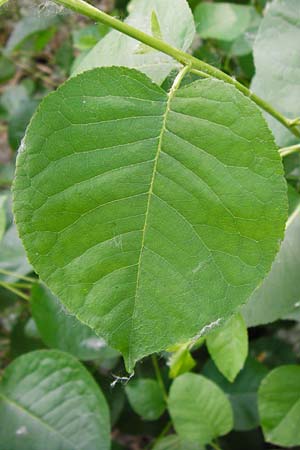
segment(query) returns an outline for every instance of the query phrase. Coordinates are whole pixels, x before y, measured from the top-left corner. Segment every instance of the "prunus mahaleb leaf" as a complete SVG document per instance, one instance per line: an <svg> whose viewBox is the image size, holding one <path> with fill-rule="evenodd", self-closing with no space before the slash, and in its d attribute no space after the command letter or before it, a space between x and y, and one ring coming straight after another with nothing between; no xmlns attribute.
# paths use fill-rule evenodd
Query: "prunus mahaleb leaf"
<svg viewBox="0 0 300 450"><path fill-rule="evenodd" d="M241 314L239 313L233 316L222 326L208 334L206 342L209 353L220 371L229 381L233 382L239 372L242 368L248 355L248 336L246 324Z"/></svg>
<svg viewBox="0 0 300 450"><path fill-rule="evenodd" d="M56 348L72 354L79 359L84 360L102 359L104 358L113 359L118 357L118 352L108 347L103 339L97 337L93 330L81 322L75 317L65 310L59 299L53 295L49 289L44 284L37 284L32 287L30 303L32 315L37 325L40 335L45 343L51 348Z"/></svg>
<svg viewBox="0 0 300 450"><path fill-rule="evenodd" d="M215 438L228 433L233 428L233 416L231 406L226 396L216 384L201 375L191 373L187 373L177 378L171 386L168 404L168 408L174 425L175 430L182 439L204 445L210 443Z"/></svg>
<svg viewBox="0 0 300 450"><path fill-rule="evenodd" d="M117 31L113 30L98 43L88 54L74 71L75 74L97 67L106 66L124 66L138 69L146 74L160 85L171 71L179 65L167 55L150 48L146 51L141 51L141 49L148 48L137 41ZM163 40L177 48L186 51L192 43L195 33L195 28L192 13L186 0L133 0L128 7L130 13L125 22L149 34L157 34L158 25L161 32ZM156 17L156 25L153 24L153 17Z"/></svg>
<svg viewBox="0 0 300 450"><path fill-rule="evenodd" d="M300 280L299 276L300 268L300 204L294 211L288 220L284 238L279 252L273 264L270 272L263 282L261 286L256 290L242 309L242 312L248 327L260 325L273 322L297 310L300 306Z"/></svg>
<svg viewBox="0 0 300 450"><path fill-rule="evenodd" d="M253 80L251 88L257 94L261 96L273 106L289 118L293 119L300 116L300 60L299 56L300 50L300 9L298 0L272 0L268 5L257 36L254 46L254 58L256 69L256 74ZM267 120L276 138L278 145L283 146L290 144L296 139L287 129L272 117L266 115Z"/></svg>
<svg viewBox="0 0 300 450"><path fill-rule="evenodd" d="M166 403L164 399L164 394L161 387L156 380L148 378L139 378L128 383L125 389L130 404L133 410L143 418L143 419L151 421L156 420L162 415L166 407Z"/></svg>
<svg viewBox="0 0 300 450"><path fill-rule="evenodd" d="M246 300L269 269L282 237L286 213L286 187L282 172L282 164L271 134L260 112L253 103L232 87L216 80L200 80L177 91L173 89L167 94L144 75L132 69L114 67L95 69L71 79L42 102L29 127L17 163L17 173L14 185L14 208L20 234L34 268L70 311L92 328L111 345L123 353L129 371L138 359L179 342L186 342L214 321L229 315Z"/></svg>
<svg viewBox="0 0 300 450"><path fill-rule="evenodd" d="M109 413L105 398L90 374L74 357L59 351L42 350L25 354L18 358L6 368L0 386L0 419L1 423L0 434L1 449L22 450L39 450L47 448L49 450L110 450L110 432Z"/></svg>
<svg viewBox="0 0 300 450"><path fill-rule="evenodd" d="M292 447L300 445L300 369L300 365L288 365L278 367L268 374L263 380L259 389L258 403L261 422L265 438L269 442L279 445L283 447Z"/></svg>

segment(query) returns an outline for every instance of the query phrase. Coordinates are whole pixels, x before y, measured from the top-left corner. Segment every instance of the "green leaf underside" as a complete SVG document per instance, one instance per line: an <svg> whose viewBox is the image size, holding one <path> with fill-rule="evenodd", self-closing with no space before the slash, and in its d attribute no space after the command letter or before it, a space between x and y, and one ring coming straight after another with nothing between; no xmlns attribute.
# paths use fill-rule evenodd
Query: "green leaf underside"
<svg viewBox="0 0 300 450"><path fill-rule="evenodd" d="M241 314L236 314L229 319L223 326L212 332L207 337L207 347L210 354L216 365L220 371L228 380L232 382L244 365L248 352L248 337L246 324Z"/></svg>
<svg viewBox="0 0 300 450"><path fill-rule="evenodd" d="M253 80L251 88L255 93L261 96L274 107L287 117L293 119L300 116L300 60L299 56L300 50L300 9L298 0L276 0L269 3L254 44L254 58L256 69L256 74ZM266 115L267 120L276 138L278 145L283 147L292 143L295 139L292 134L277 121L273 117Z"/></svg>
<svg viewBox="0 0 300 450"><path fill-rule="evenodd" d="M256 326L273 322L292 312L299 310L300 302L300 280L299 276L300 264L300 204L288 219L285 236L278 254L273 264L270 272L261 285L252 295L246 305L243 306L242 312L248 327Z"/></svg>
<svg viewBox="0 0 300 450"><path fill-rule="evenodd" d="M210 443L214 438L226 434L232 429L233 423L233 416L230 403L226 396L216 384L204 377L198 374L188 373L176 378L171 387L168 406L171 417L176 431L181 438L204 445Z"/></svg>
<svg viewBox="0 0 300 450"><path fill-rule="evenodd" d="M300 445L300 429L299 425L300 409L300 366L292 365L287 365L276 368L268 374L261 384L259 391L259 411L264 434L267 441L285 447L290 447Z"/></svg>
<svg viewBox="0 0 300 450"><path fill-rule="evenodd" d="M244 302L269 269L283 233L286 209L286 188L282 173L281 161L271 135L258 109L245 97L232 87L216 80L201 80L168 95L141 73L125 68L103 68L92 70L70 80L43 101L31 123L17 161L17 172L14 188L14 208L20 234L34 268L70 311L123 353L129 371L141 357L179 342L185 342L212 322L231 314L237 306Z"/></svg>
<svg viewBox="0 0 300 450"><path fill-rule="evenodd" d="M196 29L199 35L203 38L209 38L218 39L226 41L232 41L242 35L246 30L250 24L256 10L252 6L244 5L237 5L229 3L212 3L204 2L199 4L195 10L195 17Z"/></svg>
<svg viewBox="0 0 300 450"><path fill-rule="evenodd" d="M107 36L95 45L75 70L75 74L97 67L110 66L123 66L135 68L146 74L156 83L161 84L171 71L178 66L177 62L167 55L152 49L134 39L123 34L113 29ZM125 22L150 35L154 34L155 37L159 37L159 28L161 31L161 38L176 48L186 51L192 43L195 33L195 27L192 13L186 0L135 0L130 2L129 9L129 15Z"/></svg>
<svg viewBox="0 0 300 450"><path fill-rule="evenodd" d="M51 441L51 450L90 450L110 450L109 413L107 405L103 395L89 373L76 359L65 353L57 351L42 351L29 353L18 358L6 369L0 387L0 417L1 423L0 434L1 448L19 450L40 450L49 446Z"/></svg>

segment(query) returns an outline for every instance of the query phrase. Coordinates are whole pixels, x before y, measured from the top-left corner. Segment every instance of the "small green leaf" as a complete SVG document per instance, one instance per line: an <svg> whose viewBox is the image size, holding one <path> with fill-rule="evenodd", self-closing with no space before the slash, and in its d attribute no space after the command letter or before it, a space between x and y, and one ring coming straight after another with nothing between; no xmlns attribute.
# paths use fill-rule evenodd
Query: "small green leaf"
<svg viewBox="0 0 300 450"><path fill-rule="evenodd" d="M8 40L5 49L5 54L10 55L14 51L18 49L25 44L29 44L36 51L41 51L52 37L58 23L58 19L56 14L48 14L42 15L41 13L38 15L29 15L20 20L15 27Z"/></svg>
<svg viewBox="0 0 300 450"><path fill-rule="evenodd" d="M253 16L255 14L255 10L252 6L238 5L230 3L213 3L203 2L198 5L194 12L197 33L203 38L210 38L228 41L232 41L239 37L242 33L246 31L250 24Z"/></svg>
<svg viewBox="0 0 300 450"><path fill-rule="evenodd" d="M193 443L188 441L182 440L179 436L175 435L170 435L168 436L163 438L159 440L155 446L154 445L153 450L205 450L203 446L202 446L197 443Z"/></svg>
<svg viewBox="0 0 300 450"><path fill-rule="evenodd" d="M151 30L152 36L158 39L160 39L162 40L163 38L160 25L159 20L155 11L156 10L152 10L151 17Z"/></svg>
<svg viewBox="0 0 300 450"><path fill-rule="evenodd" d="M263 430L265 438L268 442L279 445L283 447L291 447L300 445L300 429L299 425L300 421L300 366L292 365L277 367L265 377L261 384L259 391L259 411Z"/></svg>
<svg viewBox="0 0 300 450"><path fill-rule="evenodd" d="M175 379L171 387L168 405L170 414L176 431L181 438L203 445L210 443L213 439L226 434L233 428L233 416L231 406L226 396L216 384L201 375L187 373Z"/></svg>
<svg viewBox="0 0 300 450"><path fill-rule="evenodd" d="M31 305L32 315L37 325L40 334L44 342L51 348L56 348L72 354L81 360L104 359L114 359L118 357L118 352L108 347L102 338L97 337L93 331L87 326L81 323L77 318L66 311L58 298L53 295L43 284L37 284L32 287Z"/></svg>
<svg viewBox="0 0 300 450"><path fill-rule="evenodd" d="M281 160L269 129L256 106L232 86L213 79L200 80L168 94L144 75L132 69L113 67L91 70L71 79L44 100L30 123L17 162L17 172L14 185L14 209L20 235L36 271L67 309L123 354L130 372L138 359L207 332L212 324L231 315L249 296L268 272L282 238L286 215L286 189Z"/></svg>
<svg viewBox="0 0 300 450"><path fill-rule="evenodd" d="M220 371L229 381L233 382L239 372L242 368L248 355L248 336L246 324L241 314L236 314L227 321L226 323L216 330L211 332L207 337L207 347L210 354L216 365Z"/></svg>
<svg viewBox="0 0 300 450"><path fill-rule="evenodd" d="M163 413L166 407L164 399L164 395L161 388L156 380L150 379L139 379L131 381L127 384L125 390L132 409L144 419L150 421L157 420Z"/></svg>
<svg viewBox="0 0 300 450"><path fill-rule="evenodd" d="M252 357L248 357L244 367L240 372L233 383L230 382L222 376L214 364L211 360L203 367L203 374L217 384L226 394L232 406L234 418L234 430L243 431L253 429L259 426L259 420L257 404L257 392L261 381L268 372L268 369Z"/></svg>
<svg viewBox="0 0 300 450"><path fill-rule="evenodd" d="M0 386L0 419L1 423L0 434L1 448L17 450L39 450L46 448L53 450L109 450L110 446L109 413L105 398L96 383L88 372L78 361L68 354L57 351L43 351L29 353L18 358L6 368Z"/></svg>
<svg viewBox="0 0 300 450"><path fill-rule="evenodd" d="M113 30L98 43L88 54L75 69L74 75L92 68L104 66L124 66L136 68L143 72L160 85L171 71L178 66L178 63L168 56L149 47L117 31ZM130 2L129 15L125 22L151 35L152 34L179 49L183 50L187 50L192 43L195 33L195 28L192 14L186 0L134 0Z"/></svg>
<svg viewBox="0 0 300 450"><path fill-rule="evenodd" d="M1 195L0 198L0 242L2 239L3 235L5 231L6 225L6 215L5 204L7 197L3 195Z"/></svg>
<svg viewBox="0 0 300 450"><path fill-rule="evenodd" d="M261 96L275 108L288 118L292 119L300 116L300 90L299 83L300 59L298 56L300 53L300 15L299 0L275 0L269 3L262 21L254 46L254 58L256 69L256 74L253 80L251 88L255 93ZM266 118L271 128L275 135L278 145L282 147L293 143L296 138L274 118L266 114Z"/></svg>
<svg viewBox="0 0 300 450"><path fill-rule="evenodd" d="M189 350L190 344L183 344L176 349L169 359L168 364L170 368L169 374L170 378L175 378L182 374L191 370L196 364L196 363L191 354Z"/></svg>

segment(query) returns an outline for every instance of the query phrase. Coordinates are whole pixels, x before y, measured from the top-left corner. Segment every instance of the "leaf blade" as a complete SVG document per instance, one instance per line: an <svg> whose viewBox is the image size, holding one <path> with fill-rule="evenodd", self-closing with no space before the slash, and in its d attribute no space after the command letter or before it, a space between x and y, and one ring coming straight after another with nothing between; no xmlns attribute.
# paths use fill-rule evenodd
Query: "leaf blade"
<svg viewBox="0 0 300 450"><path fill-rule="evenodd" d="M246 299L266 273L277 249L285 218L286 194L280 157L260 113L250 101L232 87L216 80L202 80L168 95L142 74L127 68L102 68L87 72L69 81L43 102L30 126L17 162L17 175L14 186L16 216L19 230L33 265L52 290L73 313L124 354L129 371L141 357L179 342L186 342L212 322L227 316ZM169 321L160 312L164 310L168 312ZM158 333L149 333L154 324ZM249 114L253 125L251 129L248 125Z"/></svg>

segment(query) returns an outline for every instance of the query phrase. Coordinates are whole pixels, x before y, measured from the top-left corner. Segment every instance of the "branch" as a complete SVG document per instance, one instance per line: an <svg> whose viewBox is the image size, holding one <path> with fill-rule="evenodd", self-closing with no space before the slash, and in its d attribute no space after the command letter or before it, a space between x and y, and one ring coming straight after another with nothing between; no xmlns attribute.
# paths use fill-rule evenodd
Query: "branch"
<svg viewBox="0 0 300 450"><path fill-rule="evenodd" d="M293 146L286 147L279 149L279 154L280 152L281 157L284 157L291 154L296 152L300 152L300 144L295 144L297 145L291 145Z"/></svg>
<svg viewBox="0 0 300 450"><path fill-rule="evenodd" d="M153 48L170 56L183 65L190 65L191 68L228 83L235 86L241 92L252 100L260 107L272 116L293 133L295 136L300 137L300 131L296 128L297 124L297 120L288 119L266 102L243 85L227 74L203 61L192 56L153 36L147 34L133 27L132 26L113 17L96 8L82 0L54 0L55 2L84 15L94 20L98 21L111 27Z"/></svg>

